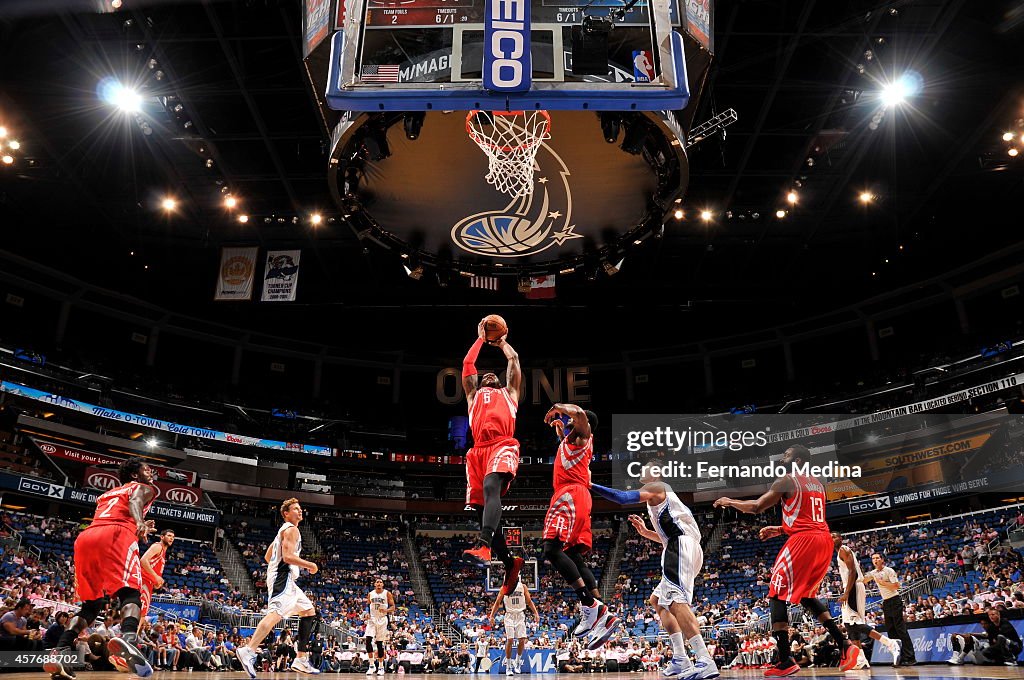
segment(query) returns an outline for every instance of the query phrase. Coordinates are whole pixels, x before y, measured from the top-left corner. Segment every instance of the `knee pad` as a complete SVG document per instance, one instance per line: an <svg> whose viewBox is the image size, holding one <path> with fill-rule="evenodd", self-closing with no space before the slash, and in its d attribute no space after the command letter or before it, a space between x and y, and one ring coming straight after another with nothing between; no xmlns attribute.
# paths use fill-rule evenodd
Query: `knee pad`
<svg viewBox="0 0 1024 680"><path fill-rule="evenodd" d="M828 611L824 604L819 600L815 598L803 598L800 602L801 606L802 606L816 617Z"/></svg>
<svg viewBox="0 0 1024 680"><path fill-rule="evenodd" d="M385 653L383 641L377 641L376 643L377 649L379 656L383 657Z"/></svg>
<svg viewBox="0 0 1024 680"><path fill-rule="evenodd" d="M365 646L367 654L373 655L374 651L373 646L373 638L369 637L365 637Z"/></svg>
<svg viewBox="0 0 1024 680"><path fill-rule="evenodd" d="M787 603L776 598L772 598L769 605L771 620L772 623L788 623L788 608Z"/></svg>

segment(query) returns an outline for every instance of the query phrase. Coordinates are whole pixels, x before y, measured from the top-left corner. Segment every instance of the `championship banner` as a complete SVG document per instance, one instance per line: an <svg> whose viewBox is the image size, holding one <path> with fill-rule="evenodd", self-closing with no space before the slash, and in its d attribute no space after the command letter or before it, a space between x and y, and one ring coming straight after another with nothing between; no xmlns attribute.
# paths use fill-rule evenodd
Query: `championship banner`
<svg viewBox="0 0 1024 680"><path fill-rule="evenodd" d="M220 301L243 300L251 300L252 296L256 261L258 248L254 247L245 247L241 248L222 248L221 258L214 300Z"/></svg>
<svg viewBox="0 0 1024 680"><path fill-rule="evenodd" d="M157 499L176 504L199 506L202 499L202 491L197 488L184 486L158 481L153 481L157 491ZM115 470L91 466L85 469L83 480L85 486L105 492L122 485Z"/></svg>
<svg viewBox="0 0 1024 680"><path fill-rule="evenodd" d="M103 454L99 454L30 437L30 439L37 448L47 455L90 465L118 465L125 459ZM191 486L198 486L198 477L196 472L174 469L149 463L156 476L157 480L168 482L172 484L179 483Z"/></svg>
<svg viewBox="0 0 1024 680"><path fill-rule="evenodd" d="M322 456L334 456L334 450L329 447L264 439L175 423L137 414L119 411L43 391L7 381L0 381L0 391L16 396L35 400L54 406L98 417L147 428L165 431L170 433L265 449L283 450Z"/></svg>
<svg viewBox="0 0 1024 680"><path fill-rule="evenodd" d="M301 250L288 250L286 251L268 251L265 266L261 301L265 302L284 301L295 301L300 265Z"/></svg>

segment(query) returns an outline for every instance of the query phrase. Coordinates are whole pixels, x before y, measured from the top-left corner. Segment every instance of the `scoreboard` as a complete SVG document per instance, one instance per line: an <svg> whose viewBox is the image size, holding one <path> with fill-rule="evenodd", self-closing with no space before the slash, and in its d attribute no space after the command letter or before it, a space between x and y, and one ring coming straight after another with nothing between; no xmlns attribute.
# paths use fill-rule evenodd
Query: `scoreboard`
<svg viewBox="0 0 1024 680"><path fill-rule="evenodd" d="M485 0L368 0L365 26L381 28L392 27L416 27L420 28L462 25L484 25ZM596 0L592 2L560 2L556 0L533 0L530 12L531 24L548 24L577 25L583 21L585 5L587 15L606 16L614 9L624 7L626 3L615 0ZM649 21L648 0L641 0L628 11L619 23L630 25L647 25ZM678 2L674 0L670 4L671 23L676 26L680 23Z"/></svg>

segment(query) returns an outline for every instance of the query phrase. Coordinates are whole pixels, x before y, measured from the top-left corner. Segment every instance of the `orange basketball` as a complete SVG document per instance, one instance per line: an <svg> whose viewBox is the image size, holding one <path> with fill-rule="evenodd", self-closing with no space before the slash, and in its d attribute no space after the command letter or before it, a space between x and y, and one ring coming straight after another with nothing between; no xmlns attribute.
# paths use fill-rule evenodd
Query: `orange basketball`
<svg viewBox="0 0 1024 680"><path fill-rule="evenodd" d="M495 341L508 333L508 328L504 319L500 315L491 314L483 319L486 341L490 343Z"/></svg>

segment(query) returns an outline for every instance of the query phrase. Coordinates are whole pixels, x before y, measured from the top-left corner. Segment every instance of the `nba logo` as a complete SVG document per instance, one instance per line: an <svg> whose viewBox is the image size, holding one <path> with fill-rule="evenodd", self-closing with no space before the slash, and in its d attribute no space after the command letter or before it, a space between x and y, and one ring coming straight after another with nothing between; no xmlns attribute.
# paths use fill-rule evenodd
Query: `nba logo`
<svg viewBox="0 0 1024 680"><path fill-rule="evenodd" d="M655 76L652 56L650 51L644 50L633 52L634 81L638 83L648 83L653 81Z"/></svg>

